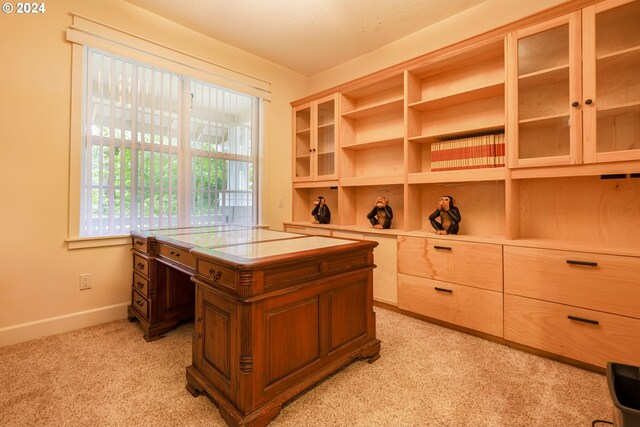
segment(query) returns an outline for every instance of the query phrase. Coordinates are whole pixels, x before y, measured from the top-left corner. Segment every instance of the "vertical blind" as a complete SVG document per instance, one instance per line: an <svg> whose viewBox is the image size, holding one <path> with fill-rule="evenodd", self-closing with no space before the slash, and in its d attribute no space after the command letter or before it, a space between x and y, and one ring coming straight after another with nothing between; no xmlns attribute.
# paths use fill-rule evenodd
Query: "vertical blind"
<svg viewBox="0 0 640 427"><path fill-rule="evenodd" d="M256 180L258 105L256 97L232 91L162 69L93 49L88 48L85 81L85 142L83 149L81 212L81 236L125 234L134 229L142 229L227 223L255 224L257 211Z"/></svg>

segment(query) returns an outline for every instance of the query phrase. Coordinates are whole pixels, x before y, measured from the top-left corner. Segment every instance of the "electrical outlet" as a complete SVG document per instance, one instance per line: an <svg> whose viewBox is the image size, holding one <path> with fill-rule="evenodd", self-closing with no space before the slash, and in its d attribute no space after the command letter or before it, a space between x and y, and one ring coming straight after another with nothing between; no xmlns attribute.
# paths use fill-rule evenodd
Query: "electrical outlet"
<svg viewBox="0 0 640 427"><path fill-rule="evenodd" d="M91 289L92 285L91 275L90 273L86 273L84 274L80 274L80 279L79 288L80 290L84 290Z"/></svg>

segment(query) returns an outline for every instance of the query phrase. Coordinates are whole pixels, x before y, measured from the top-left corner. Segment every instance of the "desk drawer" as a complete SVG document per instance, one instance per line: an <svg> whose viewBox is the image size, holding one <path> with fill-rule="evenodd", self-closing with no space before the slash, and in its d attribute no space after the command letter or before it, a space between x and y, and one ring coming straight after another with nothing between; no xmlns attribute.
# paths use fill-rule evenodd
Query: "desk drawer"
<svg viewBox="0 0 640 427"><path fill-rule="evenodd" d="M451 240L398 236L398 272L426 278L467 285L498 291L502 291L502 245L456 241Z"/></svg>
<svg viewBox="0 0 640 427"><path fill-rule="evenodd" d="M503 320L502 293L488 290L459 285L408 275L398 274L398 306L402 309L500 337L503 337Z"/></svg>
<svg viewBox="0 0 640 427"><path fill-rule="evenodd" d="M139 237L132 237L132 248L143 252L148 253L148 245L147 240Z"/></svg>
<svg viewBox="0 0 640 427"><path fill-rule="evenodd" d="M148 279L147 279L136 273L134 273L133 276L133 282L132 286L134 290L135 290L139 293L146 298L148 297L148 291L149 283Z"/></svg>
<svg viewBox="0 0 640 427"><path fill-rule="evenodd" d="M147 299L142 296L134 290L132 293L132 305L142 316L145 320L148 319L148 303Z"/></svg>
<svg viewBox="0 0 640 427"><path fill-rule="evenodd" d="M198 261L197 270L197 274L201 276L208 281L220 284L232 290L236 290L236 282L235 271L201 259Z"/></svg>
<svg viewBox="0 0 640 427"><path fill-rule="evenodd" d="M191 253L187 251L163 244L164 245L160 245L159 252L160 256L167 258L173 261L178 263L195 269L195 259Z"/></svg>
<svg viewBox="0 0 640 427"><path fill-rule="evenodd" d="M637 365L639 361L638 350L640 346L640 320L575 307L504 294L504 338L508 340L605 368L608 361Z"/></svg>
<svg viewBox="0 0 640 427"><path fill-rule="evenodd" d="M149 277L149 263L148 259L142 257L136 254L134 254L134 261L133 270L139 274L142 275L147 278Z"/></svg>
<svg viewBox="0 0 640 427"><path fill-rule="evenodd" d="M530 297L560 303L640 318L640 280L637 276L640 272L640 258L610 255L596 254L506 246L504 250L504 261L505 265L504 278L505 293Z"/></svg>

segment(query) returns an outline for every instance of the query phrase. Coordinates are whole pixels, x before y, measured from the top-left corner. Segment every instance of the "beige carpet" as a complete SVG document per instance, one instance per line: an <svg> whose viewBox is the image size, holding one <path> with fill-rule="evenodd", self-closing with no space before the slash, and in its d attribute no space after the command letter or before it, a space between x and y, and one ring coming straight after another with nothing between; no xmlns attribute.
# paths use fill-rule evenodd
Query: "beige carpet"
<svg viewBox="0 0 640 427"><path fill-rule="evenodd" d="M551 426L567 427L590 426L593 419L612 419L612 406L604 376L522 352L494 343L385 310L376 307L378 335L382 342L381 358L371 365L363 361L353 363L287 404L270 426L442 426L453 427L512 426L516 427ZM137 324L123 320L0 348L0 426L225 426L214 405L204 396L193 398L185 388L185 367L190 364L192 324L188 323L167 334L166 338L150 343L145 342Z"/></svg>

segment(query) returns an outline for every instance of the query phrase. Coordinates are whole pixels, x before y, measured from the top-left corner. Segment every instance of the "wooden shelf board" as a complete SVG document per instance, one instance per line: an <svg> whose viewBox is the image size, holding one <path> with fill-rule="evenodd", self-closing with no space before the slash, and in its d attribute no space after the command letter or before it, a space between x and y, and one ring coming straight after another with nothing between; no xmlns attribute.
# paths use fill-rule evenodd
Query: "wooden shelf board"
<svg viewBox="0 0 640 427"><path fill-rule="evenodd" d="M566 65L562 65L546 69L537 71L530 73L518 76L520 81L534 78L536 79L540 78L541 79L548 79L546 78L552 79L556 78L564 73L569 71L569 64L564 64Z"/></svg>
<svg viewBox="0 0 640 427"><path fill-rule="evenodd" d="M622 114L635 112L636 113L640 112L640 102L629 102L631 103L617 104L619 105L608 106L605 108L597 110L597 118L600 119L616 116Z"/></svg>
<svg viewBox="0 0 640 427"><path fill-rule="evenodd" d="M355 99L368 97L376 94L380 92L397 89L401 92L404 82L404 74L401 72L398 73L378 81L372 80L363 82L354 88L343 91L343 95Z"/></svg>
<svg viewBox="0 0 640 427"><path fill-rule="evenodd" d="M465 129L456 131L434 134L427 134L418 136L410 137L408 141L418 143L430 143L448 139L461 138L504 131L505 123L496 123L496 124L487 126L480 128Z"/></svg>
<svg viewBox="0 0 640 427"><path fill-rule="evenodd" d="M488 42L484 42L465 48L462 52L455 51L430 61L426 64L409 69L410 73L416 76L420 79L446 72L451 72L461 68L465 68L477 63L482 62L496 58L504 58L504 42L501 37L500 39Z"/></svg>
<svg viewBox="0 0 640 427"><path fill-rule="evenodd" d="M326 123L328 124L323 124L318 126L318 130L326 130L330 128L334 127L334 123Z"/></svg>
<svg viewBox="0 0 640 427"><path fill-rule="evenodd" d="M616 59L628 55L640 55L640 46L636 46L631 48L625 49L618 51L612 52L598 56L596 59L598 62Z"/></svg>
<svg viewBox="0 0 640 427"><path fill-rule="evenodd" d="M405 138L401 136L400 137L388 138L377 140L366 141L360 143L343 145L342 148L348 150L364 150L378 148L383 147L387 147L395 145L402 144Z"/></svg>
<svg viewBox="0 0 640 427"><path fill-rule="evenodd" d="M519 120L519 125L528 125L531 127L543 127L555 125L556 126L560 125L564 127L564 126L568 126L569 115L568 112L565 114L559 114L540 117L531 118Z"/></svg>
<svg viewBox="0 0 640 427"><path fill-rule="evenodd" d="M410 104L409 107L418 111L422 112L444 108L463 103L469 102L501 95L504 95L505 86L504 81L481 87L480 87L438 98L420 101Z"/></svg>
<svg viewBox="0 0 640 427"><path fill-rule="evenodd" d="M321 181L299 182L293 182L293 188L296 189L319 188L338 187L338 180L331 180L329 181Z"/></svg>
<svg viewBox="0 0 640 427"><path fill-rule="evenodd" d="M305 128L307 129L304 129L296 131L297 136L298 135L302 135L305 134L310 133L310 128Z"/></svg>
<svg viewBox="0 0 640 427"><path fill-rule="evenodd" d="M400 185L404 184L404 176L373 176L371 177L349 177L341 179L341 184L343 187L352 186L367 186L390 185Z"/></svg>
<svg viewBox="0 0 640 427"><path fill-rule="evenodd" d="M496 168L486 168L462 170L434 172L412 173L408 174L408 184L414 184L448 183L463 182L490 181L498 181L506 179L507 171L503 166Z"/></svg>
<svg viewBox="0 0 640 427"><path fill-rule="evenodd" d="M640 164L636 161L628 161L624 162L606 163L571 165L566 165L546 167L537 167L512 169L511 175L513 179L561 178L563 177L586 176L592 176L614 174L621 174L640 173Z"/></svg>
<svg viewBox="0 0 640 427"><path fill-rule="evenodd" d="M347 112L342 114L343 117L351 119L360 119L369 117L394 111L398 111L402 110L404 99L403 97L399 97L380 104L378 104L362 108Z"/></svg>

